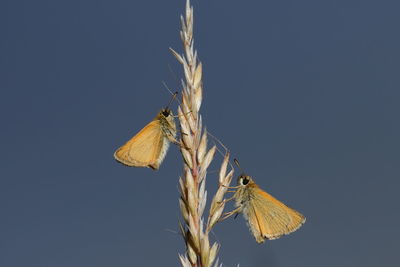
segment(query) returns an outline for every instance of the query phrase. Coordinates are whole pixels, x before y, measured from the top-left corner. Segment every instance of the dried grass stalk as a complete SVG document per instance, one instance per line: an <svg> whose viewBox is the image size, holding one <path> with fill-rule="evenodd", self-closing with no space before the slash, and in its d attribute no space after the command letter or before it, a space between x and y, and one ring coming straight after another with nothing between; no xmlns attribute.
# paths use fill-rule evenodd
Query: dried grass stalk
<svg viewBox="0 0 400 267"><path fill-rule="evenodd" d="M205 188L207 169L214 157L216 149L216 145L209 149L207 147L207 132L203 129L201 117L199 113L202 101L202 65L198 60L197 53L194 48L193 35L193 8L188 0L186 3L185 17L181 16L181 25L182 29L180 32L184 53L180 54L170 48L172 53L183 66L184 80L182 80L182 102L178 109L179 120L182 131L181 138L181 153L184 161L183 172L183 176L179 180L180 195L179 204L184 221L184 225L180 225L181 232L186 245L186 251L185 255L179 255L182 266L189 267L208 267L212 265L216 258L220 245L216 243L210 245L209 234L213 226L217 223L221 216L225 205L224 196L231 181L233 174L233 169L227 175L227 168L229 160L229 153L227 152L222 163L219 174L218 189L213 198L206 224L203 216L206 205L207 195ZM218 260L217 260L214 266L218 266Z"/></svg>

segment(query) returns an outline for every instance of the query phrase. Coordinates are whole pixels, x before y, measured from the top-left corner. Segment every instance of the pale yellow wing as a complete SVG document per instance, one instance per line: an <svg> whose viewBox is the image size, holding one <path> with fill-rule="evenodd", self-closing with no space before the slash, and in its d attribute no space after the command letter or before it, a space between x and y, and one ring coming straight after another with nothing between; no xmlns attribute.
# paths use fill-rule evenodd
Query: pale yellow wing
<svg viewBox="0 0 400 267"><path fill-rule="evenodd" d="M262 190L258 186L247 189L251 191L250 198L246 204L245 214L252 232L258 243L264 242L265 239L275 239L280 237L283 235L291 233L298 229L305 221L305 217L301 214L293 209L290 208L269 194Z"/></svg>
<svg viewBox="0 0 400 267"><path fill-rule="evenodd" d="M158 169L160 163L159 159L161 151L164 145L164 137L161 126L160 121L156 119L148 124L138 133L124 145L117 150L114 154L115 159L120 162L124 164L129 166L142 167L150 167L154 169Z"/></svg>

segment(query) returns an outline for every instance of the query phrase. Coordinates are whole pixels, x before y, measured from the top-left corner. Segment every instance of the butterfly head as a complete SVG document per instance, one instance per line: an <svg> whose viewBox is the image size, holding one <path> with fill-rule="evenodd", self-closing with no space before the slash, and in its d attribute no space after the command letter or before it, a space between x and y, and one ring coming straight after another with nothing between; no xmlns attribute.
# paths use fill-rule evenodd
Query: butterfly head
<svg viewBox="0 0 400 267"><path fill-rule="evenodd" d="M172 116L172 112L170 108L169 108L172 102L176 97L178 94L178 92L175 92L172 96L171 100L170 101L167 106L163 109L161 110L160 114L161 114L166 118L168 118L171 114Z"/></svg>
<svg viewBox="0 0 400 267"><path fill-rule="evenodd" d="M172 113L172 111L168 108L164 108L166 109L162 109L160 113L166 118L170 116Z"/></svg>
<svg viewBox="0 0 400 267"><path fill-rule="evenodd" d="M254 183L251 177L243 173L243 174L240 175L237 180L237 184L240 186L244 186L244 187L250 184Z"/></svg>

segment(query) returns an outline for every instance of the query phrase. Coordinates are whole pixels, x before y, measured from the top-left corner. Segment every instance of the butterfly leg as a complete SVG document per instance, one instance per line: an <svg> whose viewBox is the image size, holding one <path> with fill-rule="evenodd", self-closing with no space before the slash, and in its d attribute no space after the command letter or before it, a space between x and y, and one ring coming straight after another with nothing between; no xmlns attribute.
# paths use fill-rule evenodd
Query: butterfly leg
<svg viewBox="0 0 400 267"><path fill-rule="evenodd" d="M185 113L180 115L175 115L172 117L177 118L178 118L182 116L186 116L186 115L191 113L193 111L189 111Z"/></svg>
<svg viewBox="0 0 400 267"><path fill-rule="evenodd" d="M224 213L219 220L219 222L220 222L232 216L232 215L236 215L237 217L238 212L239 214L242 208L241 206L229 212Z"/></svg>
<svg viewBox="0 0 400 267"><path fill-rule="evenodd" d="M216 202L221 205L226 203L234 199L235 198L233 195L232 197L225 199L222 201Z"/></svg>
<svg viewBox="0 0 400 267"><path fill-rule="evenodd" d="M226 188L231 189L236 189L240 187L242 186L232 186L234 187L223 185L225 184L220 183L219 185Z"/></svg>
<svg viewBox="0 0 400 267"><path fill-rule="evenodd" d="M174 144L177 145L181 146L181 143L177 140L176 139L176 138L169 134L166 135L169 141Z"/></svg>
<svg viewBox="0 0 400 267"><path fill-rule="evenodd" d="M186 150L190 150L184 143L177 140L172 133L170 133L170 132L166 134L166 136L170 142L180 147L182 147L186 149ZM183 134L188 135L182 132L180 133Z"/></svg>
<svg viewBox="0 0 400 267"><path fill-rule="evenodd" d="M167 135L168 140L172 143L180 147L182 147L186 149L186 150L190 150L184 143L179 141L175 138L173 136Z"/></svg>
<svg viewBox="0 0 400 267"><path fill-rule="evenodd" d="M181 130L179 130L179 131L181 135L185 135L188 136L189 134L184 132Z"/></svg>
<svg viewBox="0 0 400 267"><path fill-rule="evenodd" d="M175 134L174 134L168 129L166 129L165 134L165 135L170 142L174 144L180 146L184 146L175 138Z"/></svg>

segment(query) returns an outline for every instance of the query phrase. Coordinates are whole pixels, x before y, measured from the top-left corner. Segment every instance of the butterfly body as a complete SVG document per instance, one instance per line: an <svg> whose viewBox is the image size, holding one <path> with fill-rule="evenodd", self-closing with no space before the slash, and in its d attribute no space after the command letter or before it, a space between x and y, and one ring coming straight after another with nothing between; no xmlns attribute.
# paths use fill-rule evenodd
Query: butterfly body
<svg viewBox="0 0 400 267"><path fill-rule="evenodd" d="M236 210L242 213L245 218L252 233L258 243L262 243L267 239L277 239L283 235L291 233L297 230L305 221L305 217L301 214L293 209L290 208L263 190L255 183L251 177L243 174L238 179L238 188L234 194Z"/></svg>
<svg viewBox="0 0 400 267"><path fill-rule="evenodd" d="M114 158L119 162L125 165L135 167L148 167L157 170L165 157L171 141L175 140L176 134L176 126L171 109L166 108L161 110L154 119L125 144L115 151Z"/></svg>

